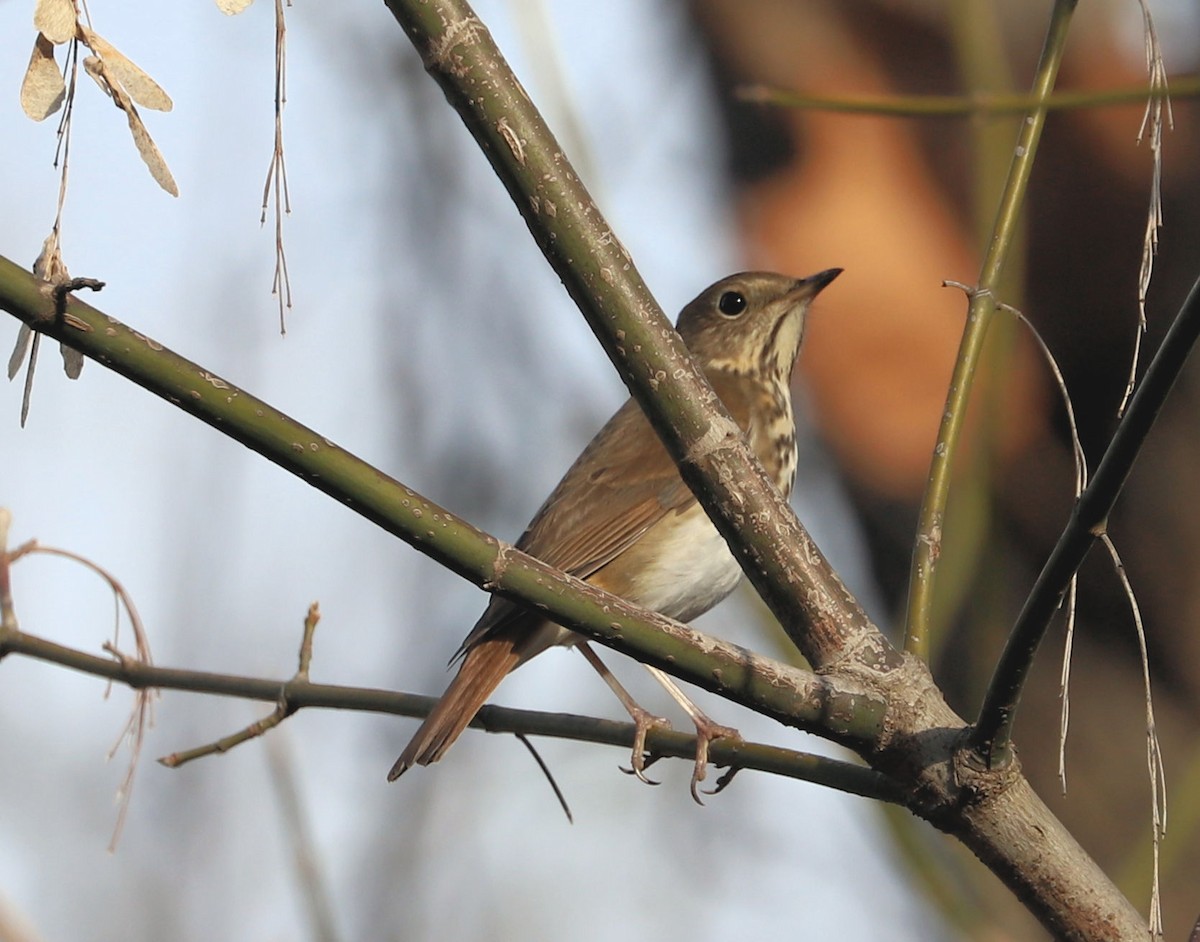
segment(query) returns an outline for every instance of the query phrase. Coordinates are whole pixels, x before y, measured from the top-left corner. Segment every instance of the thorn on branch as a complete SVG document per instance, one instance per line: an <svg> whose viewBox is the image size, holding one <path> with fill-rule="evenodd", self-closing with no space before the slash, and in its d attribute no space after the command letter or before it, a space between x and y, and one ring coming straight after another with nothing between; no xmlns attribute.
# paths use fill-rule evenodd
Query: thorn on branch
<svg viewBox="0 0 1200 942"><path fill-rule="evenodd" d="M52 295L55 302L55 316L60 319L65 319L68 297L73 291L86 289L98 292L105 287L105 282L93 278L81 277L79 278L70 278L53 284ZM80 329L90 329L85 325Z"/></svg>
<svg viewBox="0 0 1200 942"><path fill-rule="evenodd" d="M947 279L942 282L942 287L952 287L961 290L967 297L969 301L973 301L978 298L992 299L997 306L1001 306L999 302L995 302L993 291L989 289L982 288L977 285L971 285L961 282Z"/></svg>

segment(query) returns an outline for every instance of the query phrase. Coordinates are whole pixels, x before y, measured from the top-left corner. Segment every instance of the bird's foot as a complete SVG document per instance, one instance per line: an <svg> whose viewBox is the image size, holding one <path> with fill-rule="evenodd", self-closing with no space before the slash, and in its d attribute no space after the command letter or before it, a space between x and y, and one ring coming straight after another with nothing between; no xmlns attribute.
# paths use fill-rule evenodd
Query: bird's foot
<svg viewBox="0 0 1200 942"><path fill-rule="evenodd" d="M690 784L690 793L695 802L700 805L704 804L701 798L699 785L706 778L710 745L713 741L725 739L737 743L742 742L742 736L738 730L717 723L701 711L691 716L696 729L696 741L695 762ZM713 795L723 790L732 777L732 771L719 779L716 787L703 793Z"/></svg>
<svg viewBox="0 0 1200 942"><path fill-rule="evenodd" d="M621 770L629 774L635 775L639 780L648 785L657 785L661 783L645 776L645 769L659 757L652 755L648 756L646 749L647 734L653 729L672 730L671 723L666 718L653 714L631 701L625 705L635 725L635 735L631 756L631 768Z"/></svg>

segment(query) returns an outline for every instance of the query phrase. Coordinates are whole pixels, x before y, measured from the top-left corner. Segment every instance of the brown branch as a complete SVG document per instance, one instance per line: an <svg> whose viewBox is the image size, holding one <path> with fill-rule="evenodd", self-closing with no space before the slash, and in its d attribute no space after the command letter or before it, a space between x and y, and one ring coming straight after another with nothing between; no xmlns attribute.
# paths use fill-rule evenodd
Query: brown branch
<svg viewBox="0 0 1200 942"><path fill-rule="evenodd" d="M737 554L749 579L811 665L820 670L847 659L896 666L897 656L844 586L771 482L649 292L630 257L608 225L482 23L464 0L388 0L388 6L419 52L427 70L442 89L513 198L532 235L680 467L682 476Z"/></svg>
<svg viewBox="0 0 1200 942"><path fill-rule="evenodd" d="M289 681L157 666L126 656L101 657L16 630L0 630L0 661L11 655L24 656L122 684L134 690L169 689L285 704L287 714L311 707L418 717L426 716L436 702L435 698L380 689L313 683L299 673ZM709 747L713 765L756 770L826 785L860 796L903 804L908 791L884 775L862 766L765 744L718 740ZM630 748L637 730L633 724L583 716L487 706L480 712L472 726L489 732L544 736ZM648 734L647 747L656 755L693 761L696 747L695 736L672 730L657 729ZM206 755L226 750L209 746ZM171 768L180 762L163 761Z"/></svg>
<svg viewBox="0 0 1200 942"><path fill-rule="evenodd" d="M177 768L196 759L226 752L252 739L260 737L283 722L299 709L281 692L276 708L267 716L234 733L204 745L180 752L174 752L157 760L167 768ZM306 616L300 649L298 670L293 676L292 681L307 681L311 662L313 639L320 616L318 605L314 602L310 607Z"/></svg>

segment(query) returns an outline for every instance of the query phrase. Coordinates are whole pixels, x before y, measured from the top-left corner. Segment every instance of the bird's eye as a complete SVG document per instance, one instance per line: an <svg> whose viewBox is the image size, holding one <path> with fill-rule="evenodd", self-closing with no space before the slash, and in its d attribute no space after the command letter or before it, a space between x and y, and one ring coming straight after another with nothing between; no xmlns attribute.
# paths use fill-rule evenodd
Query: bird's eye
<svg viewBox="0 0 1200 942"><path fill-rule="evenodd" d="M729 317L735 317L744 312L747 306L747 301L745 297L741 292L735 291L728 291L722 294L718 302L718 310L723 314Z"/></svg>

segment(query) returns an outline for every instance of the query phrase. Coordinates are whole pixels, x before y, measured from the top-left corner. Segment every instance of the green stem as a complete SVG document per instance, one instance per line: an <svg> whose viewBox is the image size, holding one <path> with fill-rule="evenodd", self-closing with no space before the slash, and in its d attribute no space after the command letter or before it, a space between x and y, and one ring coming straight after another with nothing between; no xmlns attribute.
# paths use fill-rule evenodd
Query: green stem
<svg viewBox="0 0 1200 942"><path fill-rule="evenodd" d="M941 550L946 511L955 459L960 444L971 387L983 351L985 337L997 304L995 295L1011 244L1016 235L1019 212L1024 201L1046 115L1045 107L1036 107L1024 118L977 285L970 293L966 325L952 377L933 455L929 480L921 508L909 582L909 603L905 635L906 651L926 649L933 607L936 569ZM1077 0L1056 0L1033 87L1034 101L1044 101L1054 85L1065 48L1067 31Z"/></svg>
<svg viewBox="0 0 1200 942"><path fill-rule="evenodd" d="M909 652L933 664L954 620L973 585L990 527L990 455L993 444L986 432L997 426L986 420L982 424L984 435L975 437L973 449L959 461L967 468L957 476L962 485L954 491L946 514L950 522L944 535L944 556L934 608L927 622L912 624L906 641ZM958 71L970 99L1010 91L1014 81L1002 46L995 41L1002 32L995 0L959 0L948 14ZM980 254L990 237L994 216L1009 171L1011 147L1018 124L1010 117L975 115L965 128L970 144L971 188L971 226ZM992 340L979 367L985 380L978 387L985 398L985 411L989 420L998 409L1000 362L1010 344L996 344L998 326L1011 342L1013 330L1005 321L993 327Z"/></svg>
<svg viewBox="0 0 1200 942"><path fill-rule="evenodd" d="M1109 107L1169 97L1176 100L1200 95L1200 75L1185 75L1171 77L1169 90L1139 85L1096 91L1057 92L1043 100L1034 95L979 91L957 96L920 95L854 96L821 95L757 85L744 86L738 90L737 97L745 101L811 110L905 119L918 118L981 118L1022 115L1038 107L1051 111Z"/></svg>

